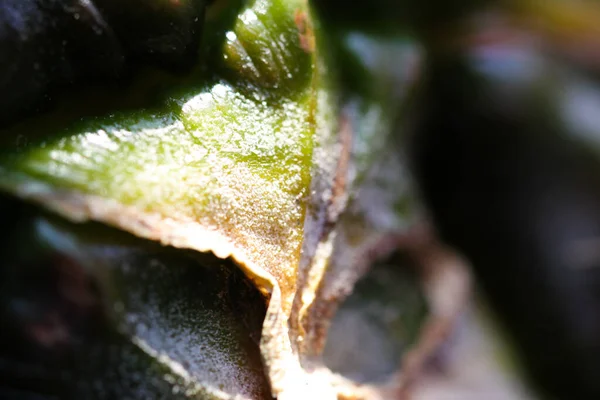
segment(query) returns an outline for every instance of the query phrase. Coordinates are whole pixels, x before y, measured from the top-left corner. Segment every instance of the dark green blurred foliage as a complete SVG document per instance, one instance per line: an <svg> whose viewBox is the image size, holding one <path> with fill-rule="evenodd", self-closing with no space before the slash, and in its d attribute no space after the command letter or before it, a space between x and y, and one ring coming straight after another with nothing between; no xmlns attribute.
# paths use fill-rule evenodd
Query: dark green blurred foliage
<svg viewBox="0 0 600 400"><path fill-rule="evenodd" d="M446 1L430 0L425 1L413 0L381 0L362 2L356 2L340 0L315 0L315 5L327 20L331 21L338 26L370 32L400 32L416 34L422 38L426 38L442 33L450 28L454 28L467 16L497 2L496 0L450 0Z"/></svg>

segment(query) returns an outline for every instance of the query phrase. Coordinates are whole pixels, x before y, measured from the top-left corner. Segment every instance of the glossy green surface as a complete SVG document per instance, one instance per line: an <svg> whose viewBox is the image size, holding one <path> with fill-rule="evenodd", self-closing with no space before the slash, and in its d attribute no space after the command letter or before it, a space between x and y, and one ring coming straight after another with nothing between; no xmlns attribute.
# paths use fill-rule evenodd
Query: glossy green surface
<svg viewBox="0 0 600 400"><path fill-rule="evenodd" d="M0 335L0 372L5 380L0 386L0 396L17 396L25 390L50 398L144 399L151 398L187 399L270 398L269 390L262 368L258 344L265 308L264 298L232 263L196 253L179 251L96 224L73 224L0 196L1 211L11 214L5 221L0 252L2 259L0 317L4 325Z"/></svg>
<svg viewBox="0 0 600 400"><path fill-rule="evenodd" d="M49 195L36 197L36 201L47 202L48 197L60 193L86 207L93 201L99 202L100 211L85 216L115 225L143 236L171 243L174 237L190 236L181 231L183 225L201 229L204 236L215 233L219 238L210 243L192 244L188 237L181 246L213 251L257 264L282 280L284 296L291 297L303 234L302 229L311 175L316 131L320 123L316 108L323 108L321 91L325 84L316 61L316 45L310 12L305 1L257 0L241 8L234 21L226 11L207 24L205 53L213 55L207 66L201 66L181 83L166 88L151 84L125 107L119 106L123 100L115 100L116 111L106 104L81 109L76 103L62 114L43 116L0 132L3 141L0 159L0 186L6 190L27 197L38 188ZM128 209L137 219L135 223L105 209L107 203ZM211 29L226 26L222 36L211 35ZM177 232L165 232L165 225L174 226Z"/></svg>

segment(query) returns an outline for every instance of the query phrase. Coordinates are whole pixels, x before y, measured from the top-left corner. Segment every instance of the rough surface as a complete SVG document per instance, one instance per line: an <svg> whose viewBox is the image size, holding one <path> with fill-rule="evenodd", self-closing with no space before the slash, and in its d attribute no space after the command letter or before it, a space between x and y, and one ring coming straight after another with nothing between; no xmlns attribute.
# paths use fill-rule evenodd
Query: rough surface
<svg viewBox="0 0 600 400"><path fill-rule="evenodd" d="M4 239L1 253L5 262L0 270L3 290L0 317L7 325L0 334L0 368L3 377L13 377L7 381L0 381L0 396L7 390L18 393L24 389L19 382L27 383L30 392L65 398L120 398L143 399L169 396L174 399L265 399L270 397L267 380L263 372L258 342L265 309L264 299L232 263L164 247L96 224L72 224L28 207L13 207L12 234ZM40 369L50 372L43 373L45 381L35 378ZM7 212L6 202L2 201L2 210Z"/></svg>
<svg viewBox="0 0 600 400"><path fill-rule="evenodd" d="M296 278L304 232L305 213L309 203L314 149L334 131L320 128L327 116L317 113L326 99L322 63L318 63L310 11L305 1L258 0L243 7L224 35L220 56L212 75L200 71L196 82L185 81L189 92L174 88L155 104L133 110L104 112L84 119L94 109L50 121L42 117L3 132L5 153L1 156L0 186L23 197L38 201L76 221L89 219L110 224L140 236L175 246L213 253L220 257L232 256L270 301L261 339L262 353L275 395L296 382L302 374L288 332L288 321L296 288Z"/></svg>

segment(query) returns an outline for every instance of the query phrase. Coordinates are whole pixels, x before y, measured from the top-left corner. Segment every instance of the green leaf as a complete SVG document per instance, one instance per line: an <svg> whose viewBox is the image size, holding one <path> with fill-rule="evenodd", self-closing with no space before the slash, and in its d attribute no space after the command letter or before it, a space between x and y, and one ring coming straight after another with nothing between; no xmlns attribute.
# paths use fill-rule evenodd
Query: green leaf
<svg viewBox="0 0 600 400"><path fill-rule="evenodd" d="M311 356L320 351L319 337L328 321L318 313L324 307L333 311L372 261L362 256L385 236L402 232L415 214L411 190L400 170L401 158L391 145L412 80L412 63L419 54L412 42L396 38L386 41L356 33L332 30L331 39L315 35L323 29L304 0L257 0L235 10L215 16L206 26L203 64L190 76L179 79L150 73L127 92L124 101L104 94L88 104L73 105L0 131L0 187L11 194L39 203L74 221L97 221L170 246L232 258L269 300L260 339L261 353L272 394L281 398L335 398L340 390L327 373L311 367ZM159 267L144 285L153 289L163 276ZM340 93L336 78L329 69L338 66L345 92ZM366 227L358 238L352 238L356 226ZM210 389L210 378L199 384ZM388 65L401 66L399 73ZM208 339L196 339L199 346ZM331 54L328 48L340 48Z"/></svg>
<svg viewBox="0 0 600 400"><path fill-rule="evenodd" d="M263 293L270 295L269 309L262 335L262 352L275 394L298 384L299 362L293 351L288 328L305 230L305 216L314 183L329 180L327 162L319 162L316 150L335 160L326 147L336 142L332 87L327 77L319 40L314 35L314 20L305 0L256 0L242 7L233 23L228 22L230 15L226 13L206 25L208 68L198 68L192 76L164 91L149 83L141 93L148 93L148 101L137 96L124 107L118 99L113 110L102 96L87 109L76 106L62 114L42 116L1 132L0 185L5 191L40 203L75 221L95 220L117 227L141 237L177 247L213 253L221 258L232 257ZM219 40L210 29L225 26Z"/></svg>

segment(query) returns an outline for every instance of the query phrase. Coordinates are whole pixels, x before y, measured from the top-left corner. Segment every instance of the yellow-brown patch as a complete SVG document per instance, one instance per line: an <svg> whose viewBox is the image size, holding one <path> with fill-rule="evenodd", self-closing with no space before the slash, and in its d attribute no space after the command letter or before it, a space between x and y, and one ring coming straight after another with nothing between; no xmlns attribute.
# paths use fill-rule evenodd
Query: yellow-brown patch
<svg viewBox="0 0 600 400"><path fill-rule="evenodd" d="M315 50L315 38L312 26L306 11L300 9L296 9L294 16L294 23L298 29L300 46L305 52L310 53Z"/></svg>

